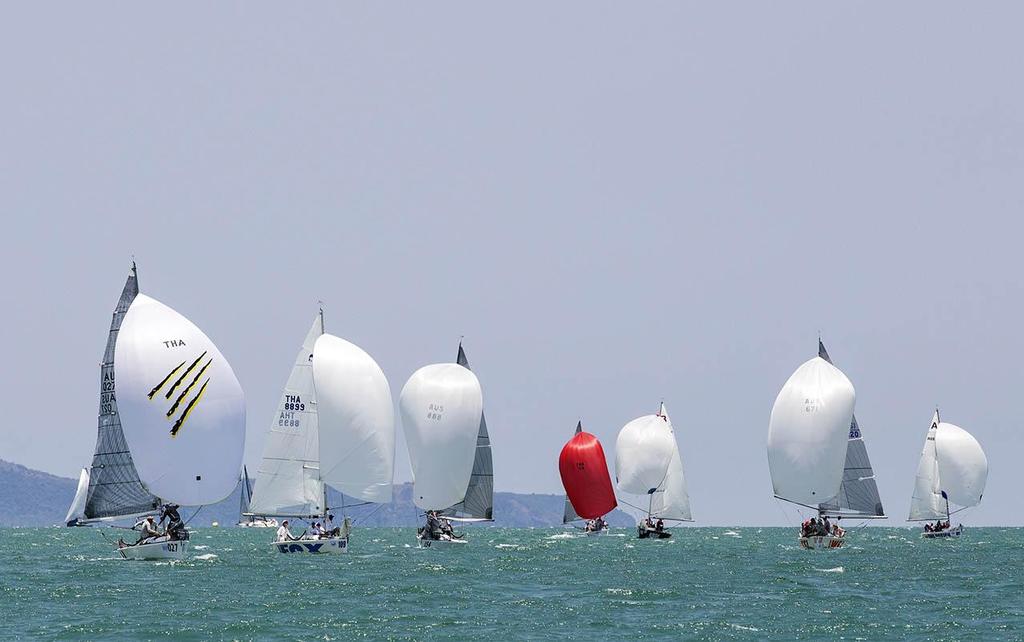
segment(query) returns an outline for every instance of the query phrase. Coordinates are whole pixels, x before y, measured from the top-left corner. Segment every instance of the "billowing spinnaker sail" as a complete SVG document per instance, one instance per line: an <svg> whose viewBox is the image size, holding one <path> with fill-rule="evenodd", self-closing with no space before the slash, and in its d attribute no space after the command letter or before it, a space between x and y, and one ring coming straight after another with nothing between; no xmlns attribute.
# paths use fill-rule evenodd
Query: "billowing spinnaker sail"
<svg viewBox="0 0 1024 642"><path fill-rule="evenodd" d="M988 469L987 458L978 441L967 431L953 424L942 422L937 427L935 445L938 466L939 491L946 493L950 502L963 507L971 507L980 503L987 479Z"/></svg>
<svg viewBox="0 0 1024 642"><path fill-rule="evenodd" d="M939 424L938 412L935 412L921 455L915 479L915 486L911 501L908 519L912 521L930 520L944 518L946 514L946 504L939 491L938 464L936 457L936 434Z"/></svg>
<svg viewBox="0 0 1024 642"><path fill-rule="evenodd" d="M313 354L313 371L318 399L320 455L320 478L327 484L346 495L365 501L384 503L391 502L395 448L395 429L393 403L387 379L378 364L361 348L336 336L325 334L316 341Z"/></svg>
<svg viewBox="0 0 1024 642"><path fill-rule="evenodd" d="M185 505L202 505L220 501L234 490L241 466L245 434L245 408L242 390L229 364L210 339L186 318L162 303L140 294L130 306L120 330L115 357L115 366L119 381L118 402L124 434L142 481L149 491L167 501Z"/></svg>
<svg viewBox="0 0 1024 642"><path fill-rule="evenodd" d="M854 414L850 424L847 449L842 481L838 494L831 500L819 504L819 511L835 515L852 515L878 517L885 517L874 474L860 427ZM819 337L819 356L831 364L832 362L825 347Z"/></svg>
<svg viewBox="0 0 1024 642"><path fill-rule="evenodd" d="M820 357L816 357L801 365L783 386L772 409L768 439L768 457L775 495L783 499L813 507L835 497L842 481L849 429L855 404L854 386L841 371Z"/></svg>
<svg viewBox="0 0 1024 642"><path fill-rule="evenodd" d="M463 501L442 511L442 514L465 519L478 520L493 520L493 469L491 447L485 416L482 411L472 472ZM467 356L460 342L456 363L468 369L470 368Z"/></svg>
<svg viewBox="0 0 1024 642"><path fill-rule="evenodd" d="M579 430L574 437L565 444L559 456L559 471L566 494L576 513L582 518L593 519L611 512L617 505L603 449L595 435L585 432L578 425Z"/></svg>
<svg viewBox="0 0 1024 642"><path fill-rule="evenodd" d="M113 313L107 342L100 370L100 397L97 438L89 476L89 489L84 512L87 520L140 514L154 511L161 501L145 488L141 482L124 434L118 407L118 400L121 390L116 386L115 369L115 355L120 328L128 310L139 293L137 275L134 263Z"/></svg>
<svg viewBox="0 0 1024 642"><path fill-rule="evenodd" d="M76 492L65 519L65 525L72 526L81 520L85 519L85 507L89 486L89 473L88 469L82 468Z"/></svg>
<svg viewBox="0 0 1024 642"><path fill-rule="evenodd" d="M249 512L257 515L272 516L304 516L321 515L326 508L323 486L319 476L319 458L317 397L313 379L313 365L314 345L323 332L323 319L321 313L316 316L299 351L281 397L264 446L263 457L258 468Z"/></svg>
<svg viewBox="0 0 1024 642"><path fill-rule="evenodd" d="M647 415L630 421L622 428L617 437L615 452L615 470L617 486L620 491L637 495L647 495L654 494L664 482L671 461L676 450L676 445L674 437L665 417L657 415Z"/></svg>
<svg viewBox="0 0 1024 642"><path fill-rule="evenodd" d="M404 386L400 396L400 408L414 479L413 499L417 506L426 510L440 510L463 501L472 471L483 405L481 387L475 375L468 369L455 363L428 365L416 371Z"/></svg>

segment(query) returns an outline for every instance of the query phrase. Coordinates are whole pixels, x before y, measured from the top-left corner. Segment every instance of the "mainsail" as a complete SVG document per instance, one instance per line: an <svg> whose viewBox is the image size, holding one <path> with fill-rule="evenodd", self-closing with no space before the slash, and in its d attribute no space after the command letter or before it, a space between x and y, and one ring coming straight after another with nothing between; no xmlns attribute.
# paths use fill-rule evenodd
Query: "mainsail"
<svg viewBox="0 0 1024 642"><path fill-rule="evenodd" d="M493 471L491 447L484 412L481 416L472 471L464 500L440 512L444 515L467 520L484 521L493 519ZM460 341L456 364L471 369Z"/></svg>
<svg viewBox="0 0 1024 642"><path fill-rule="evenodd" d="M987 458L979 443L970 433L956 425L940 421L937 410L929 429L919 465L908 520L915 521L948 518L951 505L959 508L951 512L980 504L987 480L988 468Z"/></svg>
<svg viewBox="0 0 1024 642"><path fill-rule="evenodd" d="M115 352L122 321L139 292L136 267L134 263L114 311L100 372L101 383L97 441L89 473L89 488L83 513L86 520L136 515L154 511L162 501L147 490L142 484L123 432L119 413L115 383Z"/></svg>
<svg viewBox="0 0 1024 642"><path fill-rule="evenodd" d="M252 488L250 479L247 473L247 469L243 464L243 470L240 479L240 496L239 513L244 516L250 513L250 503L252 495Z"/></svg>
<svg viewBox="0 0 1024 642"><path fill-rule="evenodd" d="M75 526L86 519L84 511L89 488L89 470L84 467L81 471L79 480L74 498L65 518L65 526Z"/></svg>
<svg viewBox="0 0 1024 642"><path fill-rule="evenodd" d="M575 436L568 441L560 452L559 461L559 471L566 494L576 513L581 517L587 519L594 519L611 512L618 505L608 471L607 462L602 446L596 436L583 431L579 421Z"/></svg>
<svg viewBox="0 0 1024 642"><path fill-rule="evenodd" d="M482 414L483 401L480 384L473 372L459 364L445 363L425 366L414 372L401 391L399 404L414 478L413 497L415 505L424 510L440 510L456 505L464 500L473 469Z"/></svg>
<svg viewBox="0 0 1024 642"><path fill-rule="evenodd" d="M563 524L565 524L582 519L576 512L567 494L566 493L563 511ZM580 421L575 430L575 435L579 435L582 431L582 426Z"/></svg>
<svg viewBox="0 0 1024 642"><path fill-rule="evenodd" d="M834 516L853 516L863 518L881 518L885 517L875 477L859 425L854 413L851 418L842 483L836 497L829 501L819 503L819 512ZM824 345L819 338L819 357L832 364L832 362Z"/></svg>
<svg viewBox="0 0 1024 642"><path fill-rule="evenodd" d="M767 446L769 466L776 497L812 508L833 499L838 493L842 481L850 428L855 402L855 390L848 378L837 368L821 357L816 357L801 365L786 382L776 400L771 413Z"/></svg>
<svg viewBox="0 0 1024 642"><path fill-rule="evenodd" d="M319 452L317 398L313 375L314 344L324 331L322 310L315 318L299 350L270 426L261 461L257 470L249 514L278 517L304 517L321 515L326 508L323 483L319 480Z"/></svg>

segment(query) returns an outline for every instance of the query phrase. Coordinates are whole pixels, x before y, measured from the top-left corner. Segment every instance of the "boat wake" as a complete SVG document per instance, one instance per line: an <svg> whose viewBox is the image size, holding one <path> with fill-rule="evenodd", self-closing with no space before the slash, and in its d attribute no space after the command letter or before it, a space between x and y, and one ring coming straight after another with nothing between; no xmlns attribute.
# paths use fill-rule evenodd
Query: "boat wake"
<svg viewBox="0 0 1024 642"><path fill-rule="evenodd" d="M840 566L840 567L829 568L827 569L815 568L815 570L820 572L827 573L845 573L844 567Z"/></svg>
<svg viewBox="0 0 1024 642"><path fill-rule="evenodd" d="M198 555L193 559L200 560L208 560L217 559L218 555L211 553L206 553L208 554Z"/></svg>

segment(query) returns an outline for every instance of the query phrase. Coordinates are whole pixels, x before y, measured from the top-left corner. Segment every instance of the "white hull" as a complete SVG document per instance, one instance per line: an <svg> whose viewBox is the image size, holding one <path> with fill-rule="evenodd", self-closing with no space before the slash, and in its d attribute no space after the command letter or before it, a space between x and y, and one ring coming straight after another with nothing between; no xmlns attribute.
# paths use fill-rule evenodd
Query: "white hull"
<svg viewBox="0 0 1024 642"><path fill-rule="evenodd" d="M452 546L464 545L468 543L466 539L458 539L444 538L435 540L422 538L417 535L417 546L420 548L424 548L439 547L444 548Z"/></svg>
<svg viewBox="0 0 1024 642"><path fill-rule="evenodd" d="M961 537L963 530L963 525L958 525L957 527L936 532L932 532L926 531L922 532L922 537L929 539L957 538Z"/></svg>
<svg viewBox="0 0 1024 642"><path fill-rule="evenodd" d="M594 537L603 536L608 534L609 530L608 528L604 528L599 530L591 531L584 530L585 535L588 537Z"/></svg>
<svg viewBox="0 0 1024 642"><path fill-rule="evenodd" d="M120 546L117 550L123 559L140 560L175 560L184 559L187 555L189 543L186 539L176 541L165 541L133 545Z"/></svg>
<svg viewBox="0 0 1024 642"><path fill-rule="evenodd" d="M843 546L845 542L845 536L820 536L800 537L799 542L801 547L813 550L818 549L839 548Z"/></svg>
<svg viewBox="0 0 1024 642"><path fill-rule="evenodd" d="M280 553L321 554L339 554L348 552L348 537L342 538L312 539L305 539L282 542L275 542L271 545Z"/></svg>

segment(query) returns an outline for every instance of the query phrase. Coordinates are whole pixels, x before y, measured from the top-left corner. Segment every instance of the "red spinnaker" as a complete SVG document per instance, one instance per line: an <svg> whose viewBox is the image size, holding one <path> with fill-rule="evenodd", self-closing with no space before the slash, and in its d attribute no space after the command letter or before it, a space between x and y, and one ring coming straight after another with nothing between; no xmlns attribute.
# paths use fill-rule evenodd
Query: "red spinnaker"
<svg viewBox="0 0 1024 642"><path fill-rule="evenodd" d="M584 519L592 519L605 515L613 510L617 504L602 446L596 437L589 433L580 431L563 447L559 460L560 475L568 498L577 514Z"/></svg>

